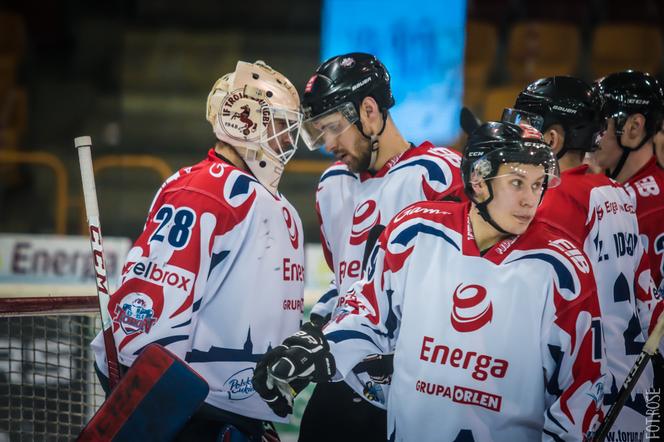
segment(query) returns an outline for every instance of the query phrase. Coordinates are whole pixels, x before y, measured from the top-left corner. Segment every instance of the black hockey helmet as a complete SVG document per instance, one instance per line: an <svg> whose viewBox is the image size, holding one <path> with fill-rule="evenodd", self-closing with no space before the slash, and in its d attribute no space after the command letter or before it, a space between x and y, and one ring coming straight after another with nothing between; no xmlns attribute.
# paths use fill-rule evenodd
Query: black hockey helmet
<svg viewBox="0 0 664 442"><path fill-rule="evenodd" d="M638 113L642 114L646 119L646 138L649 139L658 130L663 114L664 93L657 80L651 74L630 70L614 73L600 79L595 85L597 93L602 98L601 115L604 119L614 118L616 123L616 135L621 135L626 119L631 115Z"/></svg>
<svg viewBox="0 0 664 442"><path fill-rule="evenodd" d="M544 167L545 175L542 197L547 188L556 187L560 182L560 174L557 160L550 147L542 139L541 133L532 127L505 122L487 122L478 127L468 138L464 151L461 164L461 169L465 192L471 201L475 204L483 218L500 232L507 233L493 221L488 212L487 206L493 198L493 190L489 180L496 178L500 164L512 163L540 165ZM489 198L481 202L476 201L472 185L479 179L486 181L489 192Z"/></svg>
<svg viewBox="0 0 664 442"><path fill-rule="evenodd" d="M306 84L302 97L301 103L305 121L303 128L307 132L305 141L311 150L319 149L323 144L320 139L321 134L311 125L314 121L328 114L338 111L352 123L356 125L364 136L370 138L364 133L359 117L359 107L363 99L369 96L375 99L383 114L384 121L387 117L387 110L395 104L390 85L390 76L384 65L374 56L370 54L356 52L333 57L322 63Z"/></svg>
<svg viewBox="0 0 664 442"><path fill-rule="evenodd" d="M604 125L608 119L613 118L615 123L615 131L618 143L624 152L614 170L607 173L613 178L618 175L631 151L639 149L654 136L661 126L664 115L664 93L658 81L651 74L630 70L620 72L609 74L596 82L595 87L596 92L602 101L600 113ZM635 147L624 146L621 141L621 136L628 116L639 113L645 117L645 135L642 141Z"/></svg>
<svg viewBox="0 0 664 442"><path fill-rule="evenodd" d="M562 157L567 150L590 151L594 149L596 135L600 130L599 117L600 103L598 98L591 87L583 81L577 78L569 76L554 76L540 79L528 85L518 96L515 103L515 110L526 111L542 117L541 125L538 129L543 132L555 124L560 124L565 132L564 145L558 154L558 158ZM510 121L506 114L510 115L508 109L503 115L503 121Z"/></svg>
<svg viewBox="0 0 664 442"><path fill-rule="evenodd" d="M373 97L381 108L385 110L391 108L394 104L390 83L390 76L386 68L375 56L365 53L351 53L333 57L322 63L306 84L302 100L302 105L305 119L315 117L345 102L352 102L358 111L361 101L368 96Z"/></svg>

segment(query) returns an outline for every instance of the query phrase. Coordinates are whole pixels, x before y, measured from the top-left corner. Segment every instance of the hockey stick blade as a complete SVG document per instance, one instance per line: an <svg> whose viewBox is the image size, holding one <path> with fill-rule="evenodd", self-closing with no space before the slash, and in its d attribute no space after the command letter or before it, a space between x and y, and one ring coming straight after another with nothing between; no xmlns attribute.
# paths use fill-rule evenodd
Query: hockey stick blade
<svg viewBox="0 0 664 442"><path fill-rule="evenodd" d="M658 348L664 334L664 313L661 313L657 323L643 347L642 351L637 358L619 391L616 400L607 413L605 418L596 432L592 442L603 442L608 433L618 416L622 408L629 397L641 374L644 370L653 355L658 352Z"/></svg>

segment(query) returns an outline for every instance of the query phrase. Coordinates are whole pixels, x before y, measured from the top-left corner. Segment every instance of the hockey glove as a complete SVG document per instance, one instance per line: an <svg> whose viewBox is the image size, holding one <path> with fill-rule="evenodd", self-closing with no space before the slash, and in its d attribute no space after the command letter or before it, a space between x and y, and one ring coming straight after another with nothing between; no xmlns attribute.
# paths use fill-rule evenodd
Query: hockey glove
<svg viewBox="0 0 664 442"><path fill-rule="evenodd" d="M252 384L254 389L274 412L280 417L284 417L292 413L293 398L308 385L309 381L306 380L294 381L292 386L286 383L276 381L268 372L269 365L274 364L283 354L287 348L283 345L280 345L264 355L264 356L257 364L252 380Z"/></svg>
<svg viewBox="0 0 664 442"><path fill-rule="evenodd" d="M283 343L286 349L280 357L268 368L269 372L276 380L289 383L296 379L304 379L315 382L328 382L336 371L334 359L329 350L329 346L321 330L311 323L305 323L298 332L287 338Z"/></svg>
<svg viewBox="0 0 664 442"><path fill-rule="evenodd" d="M253 379L254 388L276 414L283 417L292 412L292 405L294 397L312 381L317 382L324 382L329 380L336 371L333 357L329 352L329 347L321 331L311 323L305 323L301 330L285 340L283 344L266 353L262 360L257 364Z"/></svg>

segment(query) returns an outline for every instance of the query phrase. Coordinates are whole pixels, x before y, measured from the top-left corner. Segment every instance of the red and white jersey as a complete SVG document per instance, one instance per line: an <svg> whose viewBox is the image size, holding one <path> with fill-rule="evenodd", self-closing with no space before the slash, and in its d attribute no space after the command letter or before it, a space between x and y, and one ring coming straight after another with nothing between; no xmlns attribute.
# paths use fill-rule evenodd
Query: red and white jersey
<svg viewBox="0 0 664 442"><path fill-rule="evenodd" d="M407 208L392 219L372 252L365 279L355 284L343 304L345 311L323 329L337 364L337 377L353 378L353 367L368 354L394 352L394 371L387 401L388 434L393 441L435 441L444 440L484 441L581 440L601 418L604 362L600 316L591 264L575 243L544 223L534 223L524 235L500 241L482 256L476 245L469 220L470 203L420 202Z"/></svg>
<svg viewBox="0 0 664 442"><path fill-rule="evenodd" d="M285 198L272 196L255 178L219 158L210 149L207 159L191 167L181 169L164 183L154 199L144 230L129 253L124 267L121 286L111 297L108 310L113 320L114 337L121 363L129 367L146 344L157 342L187 361L208 383L211 389L206 402L219 408L256 419L286 421L276 416L254 390L251 382L256 362L269 350L299 329L303 313L304 259L301 220L293 207ZM100 367L106 367L102 337L98 335L93 344Z"/></svg>
<svg viewBox="0 0 664 442"><path fill-rule="evenodd" d="M459 167L461 160L460 154L448 148L434 146L427 141L416 147L412 147L389 161L373 175L367 172L352 173L345 164L338 162L327 169L321 176L316 195L316 206L319 217L321 240L326 260L335 277L329 290L312 309L312 313L325 317L332 314L337 304L339 293L345 293L352 284L360 278L365 244L371 228L379 224L384 225L402 209L415 202L426 200L437 200L449 196L465 200Z"/></svg>
<svg viewBox="0 0 664 442"><path fill-rule="evenodd" d="M634 201L620 184L603 175L588 173L588 166L584 165L562 172L561 184L547 192L537 214L538 218L561 230L582 245L593 267L600 304L609 378L605 385L604 405L609 406L614 403L618 392L640 352L649 334L649 328L655 325L653 314L657 303L651 278L647 255L639 238L639 228ZM644 438L646 413L646 395L653 382L653 369L649 364L611 430L618 437L618 433L627 434L636 441Z"/></svg>
<svg viewBox="0 0 664 442"><path fill-rule="evenodd" d="M656 286L659 286L664 278L664 170L658 164L654 155L646 165L623 185L636 201L636 209L642 241L646 244L647 253L649 257L652 276Z"/></svg>

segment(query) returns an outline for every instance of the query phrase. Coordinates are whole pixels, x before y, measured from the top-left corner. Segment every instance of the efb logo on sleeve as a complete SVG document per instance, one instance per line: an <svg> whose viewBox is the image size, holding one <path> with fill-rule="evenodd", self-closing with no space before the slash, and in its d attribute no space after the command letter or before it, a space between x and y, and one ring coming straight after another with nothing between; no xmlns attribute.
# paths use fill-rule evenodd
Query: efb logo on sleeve
<svg viewBox="0 0 664 442"><path fill-rule="evenodd" d="M288 209L283 206L282 211L286 224L288 230L289 236L290 241L294 249L298 249L299 245L299 235L296 223Z"/></svg>
<svg viewBox="0 0 664 442"><path fill-rule="evenodd" d="M351 230L350 243L352 245L360 245L365 243L368 237L370 230L376 225L380 223L380 213L377 209L377 203L373 200L367 200L356 207L353 217L353 222Z"/></svg>
<svg viewBox="0 0 664 442"><path fill-rule="evenodd" d="M113 317L113 322L117 323L127 335L143 332L148 334L156 319L152 304L152 300L147 295L140 293L131 293L126 296L116 305Z"/></svg>
<svg viewBox="0 0 664 442"><path fill-rule="evenodd" d="M451 316L451 322L455 330L462 332L472 332L478 330L491 321L492 317L492 303L487 297L487 292L485 288L479 285L473 284L462 287L463 284L459 284L455 290L453 296L453 304Z"/></svg>

